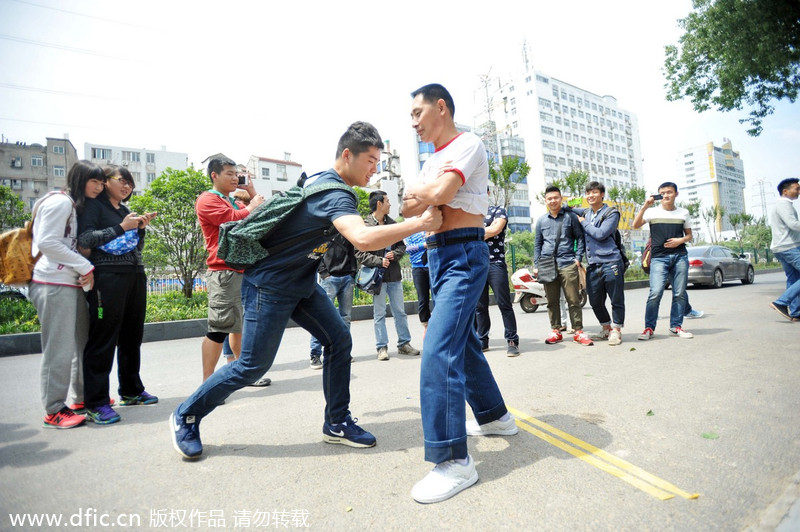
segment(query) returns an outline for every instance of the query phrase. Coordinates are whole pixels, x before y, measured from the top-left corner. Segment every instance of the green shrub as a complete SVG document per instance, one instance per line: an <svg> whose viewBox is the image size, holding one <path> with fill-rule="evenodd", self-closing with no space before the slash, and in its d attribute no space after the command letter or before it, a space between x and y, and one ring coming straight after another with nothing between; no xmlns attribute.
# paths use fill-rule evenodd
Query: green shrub
<svg viewBox="0 0 800 532"><path fill-rule="evenodd" d="M0 334L11 334L18 333L37 332L40 330L40 326L35 308L31 301L24 299L1 298L0 301Z"/></svg>
<svg viewBox="0 0 800 532"><path fill-rule="evenodd" d="M208 299L207 292L203 291L197 291L193 292L191 298L185 298L182 292L178 291L149 295L147 300L146 323L192 319L201 319L207 317L207 305Z"/></svg>

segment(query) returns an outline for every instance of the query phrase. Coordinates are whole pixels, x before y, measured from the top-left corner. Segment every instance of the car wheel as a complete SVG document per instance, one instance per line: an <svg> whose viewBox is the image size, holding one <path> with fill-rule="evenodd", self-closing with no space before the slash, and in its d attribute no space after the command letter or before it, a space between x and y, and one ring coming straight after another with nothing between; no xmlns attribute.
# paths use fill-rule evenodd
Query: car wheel
<svg viewBox="0 0 800 532"><path fill-rule="evenodd" d="M714 270L712 286L715 288L721 288L723 284L724 281L722 271L718 269Z"/></svg>
<svg viewBox="0 0 800 532"><path fill-rule="evenodd" d="M536 301L532 294L525 294L520 301L520 305L524 312L531 313L536 312L539 306Z"/></svg>
<svg viewBox="0 0 800 532"><path fill-rule="evenodd" d="M742 284L752 284L754 281L754 268L750 265L747 270L746 275L743 279L741 279Z"/></svg>

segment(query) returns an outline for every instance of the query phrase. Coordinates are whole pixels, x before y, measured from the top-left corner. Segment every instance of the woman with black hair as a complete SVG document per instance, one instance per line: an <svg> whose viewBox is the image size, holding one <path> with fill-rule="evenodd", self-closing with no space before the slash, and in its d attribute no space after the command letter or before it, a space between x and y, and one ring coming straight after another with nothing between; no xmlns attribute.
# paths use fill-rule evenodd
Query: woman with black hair
<svg viewBox="0 0 800 532"><path fill-rule="evenodd" d="M82 291L91 289L94 282L93 265L77 251L78 218L88 198L95 198L103 189L105 175L100 167L89 161L81 160L72 166L67 177L68 189L63 192L52 192L37 201L34 207L32 254L43 253L35 266L29 289L29 297L36 308L41 326L42 359L41 370L41 387L42 401L45 408L44 428L73 428L85 422L84 417L78 415L66 404L67 394L72 395L76 403L83 403L83 387L82 358L88 330L88 316L86 300Z"/></svg>
<svg viewBox="0 0 800 532"><path fill-rule="evenodd" d="M120 406L155 404L158 398L146 392L139 375L146 305L147 281L141 256L144 245L145 229L156 213L138 215L123 204L132 194L135 183L132 175L125 167L107 166L103 169L106 176L105 190L95 199L88 202L79 220L79 246L91 250L90 259L95 267L95 288L88 294L89 310L89 336L84 353L84 384L86 415L89 420L102 425L118 422L121 418L110 405L109 390L109 378L116 350L117 357Z"/></svg>

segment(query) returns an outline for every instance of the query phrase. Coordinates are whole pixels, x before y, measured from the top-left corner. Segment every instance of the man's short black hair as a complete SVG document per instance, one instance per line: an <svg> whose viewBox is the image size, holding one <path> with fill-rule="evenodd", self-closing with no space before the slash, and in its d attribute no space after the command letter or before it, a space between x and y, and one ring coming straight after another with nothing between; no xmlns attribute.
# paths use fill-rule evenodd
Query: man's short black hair
<svg viewBox="0 0 800 532"><path fill-rule="evenodd" d="M673 182L665 182L660 185L659 186L657 190L659 190L663 188L670 187L677 193L678 191L678 185Z"/></svg>
<svg viewBox="0 0 800 532"><path fill-rule="evenodd" d="M227 157L223 156L212 158L209 162L207 170L208 176L211 180L212 171L214 173L221 174L225 166L229 166L236 167L236 163L231 159Z"/></svg>
<svg viewBox="0 0 800 532"><path fill-rule="evenodd" d="M435 104L439 99L442 99L449 110L452 118L454 118L455 108L453 98L445 87L439 84L428 84L416 90L411 93L412 98L416 98L417 95L422 94L424 101Z"/></svg>
<svg viewBox="0 0 800 532"><path fill-rule="evenodd" d="M606 189L604 185L600 182L596 181L590 181L585 187L585 192L587 193L593 190L598 190L605 196Z"/></svg>
<svg viewBox="0 0 800 532"><path fill-rule="evenodd" d="M778 184L777 189L779 193L779 196L783 196L783 192L787 189L792 185L800 182L800 178L788 178L783 180Z"/></svg>
<svg viewBox="0 0 800 532"><path fill-rule="evenodd" d="M371 192L368 199L369 203L370 210L374 213L377 209L377 202L383 202L386 196L386 192L379 190L375 191Z"/></svg>
<svg viewBox="0 0 800 532"><path fill-rule="evenodd" d="M551 184L546 187L544 193L545 195L552 192L558 192L561 196L561 192L560 189L556 186Z"/></svg>
<svg viewBox="0 0 800 532"><path fill-rule="evenodd" d="M352 123L338 141L336 159L340 158L344 150L348 149L355 157L373 147L383 150L384 144L378 131L373 125L367 122L360 121Z"/></svg>

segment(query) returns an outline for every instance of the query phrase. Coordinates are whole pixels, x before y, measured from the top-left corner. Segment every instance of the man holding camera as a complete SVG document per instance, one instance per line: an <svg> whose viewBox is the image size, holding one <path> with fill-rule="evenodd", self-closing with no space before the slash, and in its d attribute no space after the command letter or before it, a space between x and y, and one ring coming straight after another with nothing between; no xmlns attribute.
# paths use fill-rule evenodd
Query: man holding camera
<svg viewBox="0 0 800 532"><path fill-rule="evenodd" d="M685 244L692 239L689 213L686 209L675 206L675 200L678 195L678 188L675 183L666 182L659 186L657 195L651 195L637 214L633 222L633 228L638 229L648 222L651 236L651 251L650 290L646 305L645 328L638 340L647 341L654 335L660 302L667 282L672 285L672 302L670 314L670 335L682 338L693 338L693 334L682 329L682 324L685 314L689 262ZM661 201L660 207L652 207L657 200Z"/></svg>
<svg viewBox="0 0 800 532"><path fill-rule="evenodd" d="M236 171L236 162L221 155L210 159L208 167L208 174L214 188L202 193L196 201L195 209L203 235L207 252L208 331L202 343L202 360L203 382L213 373L221 355L224 339L229 336L229 342L234 355L230 362L237 357L240 351L243 320L243 311L241 295L242 271L233 269L217 256L219 233L219 228L222 223L244 219L258 206L266 200L256 192L252 182L241 184ZM229 197L238 189L246 190L252 200L246 205Z"/></svg>

